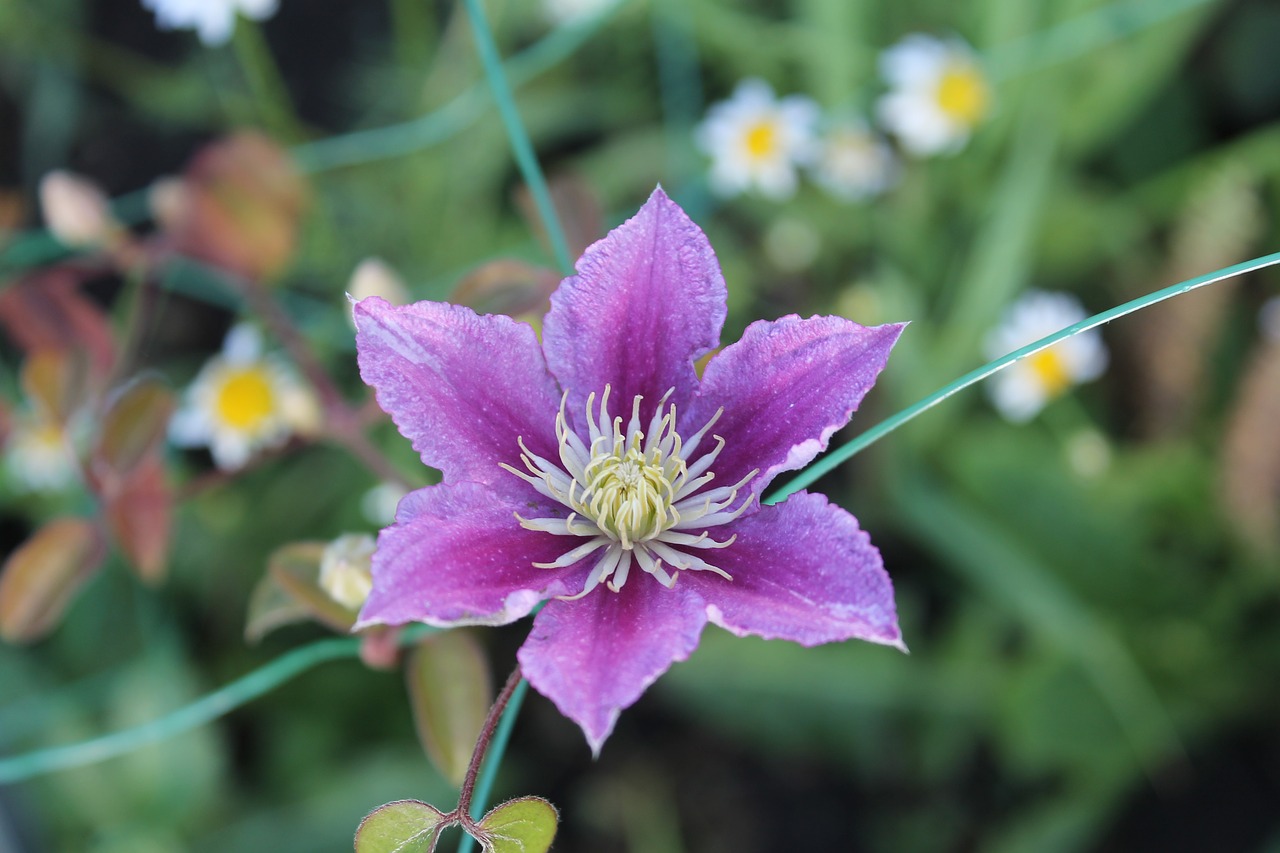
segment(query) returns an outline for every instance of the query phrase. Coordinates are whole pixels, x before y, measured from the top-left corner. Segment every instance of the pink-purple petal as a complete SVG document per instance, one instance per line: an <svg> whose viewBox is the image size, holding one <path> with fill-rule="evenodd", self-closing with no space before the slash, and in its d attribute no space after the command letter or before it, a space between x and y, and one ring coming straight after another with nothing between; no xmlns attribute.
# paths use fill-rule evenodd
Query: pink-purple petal
<svg viewBox="0 0 1280 853"><path fill-rule="evenodd" d="M575 543L571 537L557 537L521 528L513 513L532 511L518 496L521 490L498 490L479 483L463 482L425 487L405 497L398 510L396 524L381 531L372 565L373 589L360 614L359 627L375 624L397 625L415 621L441 626L465 624L504 624L526 616L539 601L551 596L570 594L581 589L585 567L573 566L557 570L538 569L532 563L553 561Z"/></svg>
<svg viewBox="0 0 1280 853"><path fill-rule="evenodd" d="M672 402L682 409L697 383L694 361L717 347L726 312L726 288L715 254L702 231L659 187L635 216L589 248L577 263L577 275L566 279L551 299L552 306L543 326L544 345L550 369L570 395L572 417L580 419L588 395L611 384L613 407L625 415L635 394L646 397L641 417L647 422L659 397L674 387Z"/></svg>
<svg viewBox="0 0 1280 853"><path fill-rule="evenodd" d="M442 470L446 481L466 480L488 482L513 476L499 467L500 461L520 467L517 439L520 435L535 454L555 456L554 420L561 395L547 369L535 334L530 326L499 315L478 315L469 308L442 303L422 302L397 308L374 296L355 304L358 358L362 379L375 388L379 405L388 412L426 464Z"/></svg>
<svg viewBox="0 0 1280 853"><path fill-rule="evenodd" d="M761 470L749 486L758 495L778 472L802 468L826 447L832 433L845 426L883 367L905 324L865 327L840 317L800 318L792 314L773 322L761 321L749 325L741 340L728 346L708 363L694 404L682 418L682 431L693 432L723 407L724 411L712 432L725 438L725 447L714 465L715 486L733 485L754 469Z"/></svg>
<svg viewBox="0 0 1280 853"><path fill-rule="evenodd" d="M850 513L828 502L822 495L799 492L778 505L764 507L731 527L737 538L732 546L716 553L716 564L730 574L732 582L708 573L682 573L677 586L687 585L705 600L710 621L740 636L755 635L770 639L786 639L807 646L855 638L905 649L898 626L892 585L879 553Z"/></svg>
<svg viewBox="0 0 1280 853"><path fill-rule="evenodd" d="M535 618L530 635L517 655L525 676L533 687L553 701L563 714L579 724L595 754L611 732L621 710L631 705L673 662L686 659L696 647L707 618L702 600L680 588L667 589L645 574L637 574L616 594L602 587L578 601L551 601Z"/></svg>

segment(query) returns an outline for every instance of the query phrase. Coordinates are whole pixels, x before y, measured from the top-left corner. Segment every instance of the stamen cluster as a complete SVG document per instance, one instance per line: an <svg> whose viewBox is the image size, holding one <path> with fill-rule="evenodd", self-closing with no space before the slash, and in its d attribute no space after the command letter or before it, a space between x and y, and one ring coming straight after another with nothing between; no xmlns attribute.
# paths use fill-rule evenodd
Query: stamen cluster
<svg viewBox="0 0 1280 853"><path fill-rule="evenodd" d="M535 455L519 440L526 472L507 465L502 466L531 484L538 492L572 510L566 518L519 519L523 527L556 535L587 538L553 562L534 564L541 568L564 568L603 550L577 599L603 582L616 593L625 583L633 563L668 587L675 585L678 570L711 571L730 579L727 573L684 549L717 549L730 546L735 536L722 541L710 537L709 529L735 520L751 506L751 498L738 503L738 491L759 472L754 470L735 485L705 489L716 477L710 469L724 446L724 439L714 435L715 447L698 455L699 449L722 409L685 442L677 432L675 404L665 408L671 390L660 401L646 429L642 429L640 412L643 396L636 395L625 430L622 416L612 417L609 411L610 386L606 385L597 410L594 392L587 398L586 415L588 434L585 441L570 427L565 412L567 393L563 396L556 422L560 464Z"/></svg>

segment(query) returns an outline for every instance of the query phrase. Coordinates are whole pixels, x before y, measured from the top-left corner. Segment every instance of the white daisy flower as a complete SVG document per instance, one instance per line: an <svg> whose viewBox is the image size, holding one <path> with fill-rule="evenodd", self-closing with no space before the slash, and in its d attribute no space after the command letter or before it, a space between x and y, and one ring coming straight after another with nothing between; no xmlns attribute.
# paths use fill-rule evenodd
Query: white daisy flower
<svg viewBox="0 0 1280 853"><path fill-rule="evenodd" d="M1029 421L1049 402L1075 385L1095 379L1103 373L1108 363L1108 353L1097 329L1071 337L1045 350L1019 360L991 378L988 390L994 405L1006 419L1019 423ZM1086 313L1077 299L1070 294L1029 291L1007 310L1001 322L986 338L986 354L993 359L1025 346L1086 318Z"/></svg>
<svg viewBox="0 0 1280 853"><path fill-rule="evenodd" d="M19 490L30 492L58 492L70 486L78 477L78 465L72 443L65 429L57 423L36 415L22 415L15 418L6 446L5 460L8 471Z"/></svg>
<svg viewBox="0 0 1280 853"><path fill-rule="evenodd" d="M880 99L876 109L880 122L912 155L927 156L959 150L966 143L973 128L990 113L992 96L990 84L971 48L958 38L944 40L921 34L912 34L884 52L880 59L880 70L891 91Z"/></svg>
<svg viewBox="0 0 1280 853"><path fill-rule="evenodd" d="M813 158L819 111L817 105L808 98L793 95L778 100L769 85L757 78L740 82L731 98L712 105L703 121L695 130L695 141L712 159L710 182L713 190L722 195L735 195L753 187L769 198L784 199L794 194L797 184L796 168L809 162Z"/></svg>
<svg viewBox="0 0 1280 853"><path fill-rule="evenodd" d="M203 43L209 47L226 43L234 32L237 12L255 20L265 20L276 12L279 0L141 0L144 6L155 13L158 26L162 29L194 29Z"/></svg>
<svg viewBox="0 0 1280 853"><path fill-rule="evenodd" d="M314 396L289 367L272 355L263 355L261 336L255 328L241 323L228 333L221 352L206 363L184 396L184 403L170 423L170 438L177 446L190 447L208 446L217 466L225 470L241 468L257 450L282 445L293 433L304 433L318 429L320 413Z"/></svg>
<svg viewBox="0 0 1280 853"><path fill-rule="evenodd" d="M864 200L882 193L896 181L898 169L896 159L890 146L859 119L845 119L834 123L824 132L813 168L813 175L816 182L838 199L852 202Z"/></svg>

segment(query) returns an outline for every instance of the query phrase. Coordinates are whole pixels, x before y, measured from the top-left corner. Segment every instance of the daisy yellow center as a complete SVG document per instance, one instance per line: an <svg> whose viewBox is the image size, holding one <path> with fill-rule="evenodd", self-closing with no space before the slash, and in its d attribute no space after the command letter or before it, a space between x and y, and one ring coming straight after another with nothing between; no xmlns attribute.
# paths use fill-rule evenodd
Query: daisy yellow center
<svg viewBox="0 0 1280 853"><path fill-rule="evenodd" d="M685 441L676 430L676 406L664 407L671 391L661 399L646 427L641 420L642 396L634 397L629 421L609 415L610 386L606 386L596 409L596 394L589 395L586 408L587 435L584 439L570 428L565 412L566 391L556 423L559 462L536 456L519 440L525 471L502 465L565 510L551 517L528 519L516 515L524 528L582 540L553 562L534 564L544 568L562 568L584 561L594 561L580 597L604 582L615 592L622 588L633 564L669 587L674 585L679 570L711 571L728 578L728 574L688 551L729 547L734 538L712 540L708 529L732 522L752 505L751 497L739 502L738 491L759 472L753 471L735 485L709 488L716 475L710 470L724 446L724 440L714 435L715 447L704 451L701 445L721 411Z"/></svg>
<svg viewBox="0 0 1280 853"><path fill-rule="evenodd" d="M1029 357L1027 362L1044 389L1047 397L1055 397L1067 389L1072 383L1071 373L1061 354L1054 349L1050 348Z"/></svg>
<svg viewBox="0 0 1280 853"><path fill-rule="evenodd" d="M756 160L765 159L774 156L779 145L778 130L775 122L771 120L762 120L751 126L744 135L744 144L749 157Z"/></svg>
<svg viewBox="0 0 1280 853"><path fill-rule="evenodd" d="M965 125L973 125L985 116L988 107L989 95L987 83L976 67L963 64L950 66L942 75L938 83L935 94L938 107L952 119Z"/></svg>
<svg viewBox="0 0 1280 853"><path fill-rule="evenodd" d="M215 403L216 412L220 421L227 426L239 429L253 428L271 416L275 409L275 398L271 381L265 370L260 365L233 369L227 374L217 392Z"/></svg>

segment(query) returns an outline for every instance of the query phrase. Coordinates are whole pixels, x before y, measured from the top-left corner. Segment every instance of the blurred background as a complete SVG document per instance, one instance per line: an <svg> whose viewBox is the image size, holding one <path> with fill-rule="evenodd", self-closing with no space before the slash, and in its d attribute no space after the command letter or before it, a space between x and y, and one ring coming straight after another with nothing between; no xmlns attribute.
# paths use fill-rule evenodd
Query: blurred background
<svg viewBox="0 0 1280 853"><path fill-rule="evenodd" d="M155 718L333 629L264 615L246 640L246 615L277 548L380 527L379 483L432 480L359 383L345 295L361 260L382 258L375 285L536 319L556 268L486 86L463 5L439 0L288 0L213 44L188 29L163 30L141 0L0 0L0 379L8 457L0 490L0 530L10 591L0 594L0 756L66 743ZM534 693L520 715L495 796L544 795L562 812L556 851L1280 851L1280 314L1276 273L1264 271L1153 307L1104 328L1107 368L1080 388L1054 383L1047 406L1015 421L974 388L897 431L814 486L853 512L884 553L911 655L857 642L809 649L707 631L699 649L642 696L593 762L579 730ZM571 8L508 0L485 4L574 254L634 211L659 181L707 231L729 282L728 342L755 318L834 312L866 324L911 320L885 374L836 445L993 357L989 338L1027 290L1070 293L1088 313L1280 248L1279 6L1265 1L933 0L636 0ZM449 808L455 794L422 754L402 676L344 659L315 668L209 726L107 762L0 787L0 852L347 851L360 818L382 802L414 796ZM803 176L792 194L716 193L697 128L748 77L812 101L824 116L877 116L883 52L915 32L969 43L990 92L967 140L938 156L914 156L890 133L893 179L853 200ZM245 465L163 440L166 420L238 319L266 317L262 347L285 360L325 417L302 417ZM59 412L79 473L32 477L23 424ZM479 635L498 682L510 668L527 621ZM135 410L117 404L130 382L150 382ZM78 176L61 195L45 179L58 169Z"/></svg>

